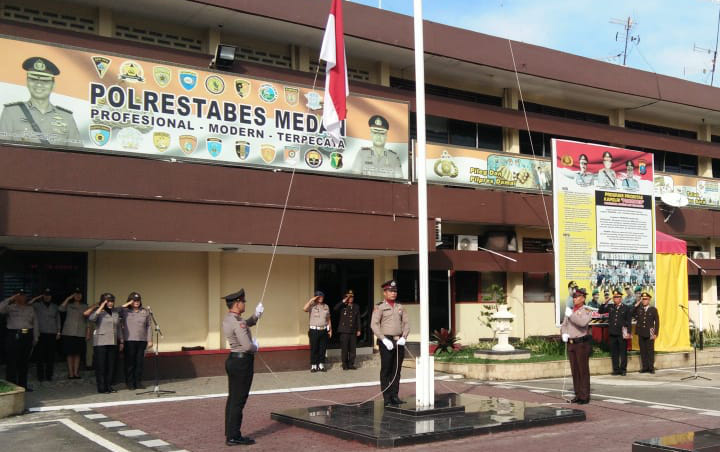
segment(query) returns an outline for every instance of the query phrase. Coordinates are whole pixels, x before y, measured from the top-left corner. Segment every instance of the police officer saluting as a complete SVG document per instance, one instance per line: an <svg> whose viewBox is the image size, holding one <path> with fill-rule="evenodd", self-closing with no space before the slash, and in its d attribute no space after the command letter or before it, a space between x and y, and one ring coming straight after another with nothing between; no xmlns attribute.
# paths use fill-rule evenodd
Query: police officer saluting
<svg viewBox="0 0 720 452"><path fill-rule="evenodd" d="M256 443L253 439L241 435L242 412L247 400L254 374L254 355L258 349L258 341L253 339L249 328L257 323L264 310L262 302L257 305L254 315L247 319L242 318L246 305L244 288L224 297L228 311L223 321L223 331L231 351L226 361L225 367L228 378L228 385L229 389L225 412L225 425L226 445L230 446L239 445L250 445Z"/></svg>
<svg viewBox="0 0 720 452"><path fill-rule="evenodd" d="M71 111L50 103L50 96L55 85L55 77L61 73L58 67L48 59L41 57L31 57L24 61L22 67L27 73L27 87L30 94L30 101L5 104L0 120L0 138L32 143L38 143L46 145L77 146L82 146L77 126Z"/></svg>
<svg viewBox="0 0 720 452"><path fill-rule="evenodd" d="M408 315L406 311L400 304L395 302L397 295L397 283L393 279L382 284L384 300L375 306L371 320L371 328L377 338L381 359L380 381L384 399L385 405L397 405L405 403L398 398L401 367L404 357L404 347L410 329Z"/></svg>
<svg viewBox="0 0 720 452"><path fill-rule="evenodd" d="M613 290L613 304L605 302L599 309L600 314L609 313L608 324L611 359L613 370L612 374L625 376L627 365L627 345L626 340L629 336L631 329L632 310L628 306L622 303L622 293L618 290Z"/></svg>
<svg viewBox="0 0 720 452"><path fill-rule="evenodd" d="M47 287L42 294L32 299L29 304L34 308L38 322L40 334L36 352L37 360L37 375L39 381L47 380L51 381L53 377L56 345L61 336L61 321L58 306L52 302L52 291Z"/></svg>
<svg viewBox="0 0 720 452"><path fill-rule="evenodd" d="M317 290L314 297L310 298L303 308L304 311L309 313L309 333L310 350L311 372L326 371L324 364L328 341L332 334L332 327L329 307L324 302L324 292Z"/></svg>
<svg viewBox="0 0 720 452"><path fill-rule="evenodd" d="M112 393L117 392L112 386L115 373L115 367L118 351L122 352L124 348L124 342L120 312L115 306L115 296L110 293L103 293L100 297L100 305L91 307L86 311L92 311L87 320L96 324L93 334L93 361L95 368L98 393Z"/></svg>
<svg viewBox="0 0 720 452"><path fill-rule="evenodd" d="M334 311L340 311L340 316L337 330L340 335L342 366L344 370L353 369L357 369L354 365L356 354L356 347L357 337L361 335L359 320L360 315L359 308L354 302L354 293L350 289L346 294L343 300L334 307Z"/></svg>
<svg viewBox="0 0 720 452"><path fill-rule="evenodd" d="M39 340L39 329L37 317L33 308L27 304L25 291L21 290L16 294L0 302L0 314L7 314L7 333L5 341L7 366L6 367L6 380L24 388L29 392L33 391L27 386L28 363L33 346Z"/></svg>

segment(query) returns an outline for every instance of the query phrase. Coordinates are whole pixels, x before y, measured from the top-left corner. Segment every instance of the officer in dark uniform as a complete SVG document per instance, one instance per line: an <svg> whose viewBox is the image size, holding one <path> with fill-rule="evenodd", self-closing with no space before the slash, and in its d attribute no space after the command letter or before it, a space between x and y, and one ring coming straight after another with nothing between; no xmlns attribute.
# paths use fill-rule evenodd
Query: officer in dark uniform
<svg viewBox="0 0 720 452"><path fill-rule="evenodd" d="M256 443L253 439L241 435L242 413L248 397L254 374L254 355L258 349L257 340L253 340L250 329L262 315L264 308L261 301L257 306L254 315L247 319L242 318L246 305L244 288L225 296L228 312L223 321L223 331L231 351L225 363L226 372L228 376L228 395L225 412L225 427L226 445L230 446L239 445L250 445Z"/></svg>
<svg viewBox="0 0 720 452"><path fill-rule="evenodd" d="M405 402L398 398L400 375L404 354L404 347L409 331L409 321L407 311L400 304L395 302L397 295L397 283L393 279L382 284L384 300L377 304L373 312L371 320L371 328L376 337L381 357L380 379L385 405L398 405Z"/></svg>
<svg viewBox="0 0 720 452"><path fill-rule="evenodd" d="M644 372L655 373L654 368L654 341L659 334L659 317L657 309L653 306L649 306L651 295L647 292L642 292L639 299L635 305L634 316L636 320L636 333L638 336L642 366L640 373Z"/></svg>
<svg viewBox="0 0 720 452"><path fill-rule="evenodd" d="M339 311L340 315L337 330L340 335L342 366L344 370L356 370L354 365L356 354L356 342L361 333L359 320L360 316L359 307L354 302L354 293L350 289L346 294L344 299L334 307L334 311Z"/></svg>
<svg viewBox="0 0 720 452"><path fill-rule="evenodd" d="M622 303L622 293L618 290L613 290L613 304L606 302L600 306L599 310L600 314L609 313L608 323L609 337L609 342L611 353L611 359L613 370L612 374L625 376L627 365L627 346L626 339L630 337L632 313L631 308Z"/></svg>
<svg viewBox="0 0 720 452"><path fill-rule="evenodd" d="M51 382L54 372L54 367L57 343L61 336L61 320L58 305L52 302L52 293L51 289L45 288L42 294L29 301L35 311L38 322L40 335L36 351L37 363L37 375L39 381L47 380Z"/></svg>
<svg viewBox="0 0 720 452"><path fill-rule="evenodd" d="M0 117L0 139L3 139L48 145L73 146L82 146L77 126L71 111L50 103L50 96L54 87L55 77L61 73L56 65L47 59L40 57L31 57L24 61L22 67L27 73L27 87L30 94L30 100L23 102L17 102L6 104Z"/></svg>
<svg viewBox="0 0 720 452"><path fill-rule="evenodd" d="M32 391L27 384L28 363L32 349L39 339L39 331L38 320L34 310L27 302L25 291L21 290L16 294L0 302L0 314L7 314L7 330L5 343L7 364L6 369L6 380L25 388L28 392Z"/></svg>
<svg viewBox="0 0 720 452"><path fill-rule="evenodd" d="M355 159L353 169L353 173L371 176L399 178L403 178L401 161L397 153L385 147L389 125L388 121L383 117L379 115L372 115L368 121L372 143L372 147L362 147Z"/></svg>

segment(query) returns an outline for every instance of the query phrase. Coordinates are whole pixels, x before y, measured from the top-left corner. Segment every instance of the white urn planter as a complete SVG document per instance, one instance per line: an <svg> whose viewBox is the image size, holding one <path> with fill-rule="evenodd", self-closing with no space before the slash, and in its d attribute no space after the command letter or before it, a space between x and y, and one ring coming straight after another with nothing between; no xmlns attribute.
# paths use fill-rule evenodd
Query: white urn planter
<svg viewBox="0 0 720 452"><path fill-rule="evenodd" d="M511 325L512 321L515 317L515 315L508 311L506 304L499 304L497 307L497 311L490 317L492 320L493 330L495 331L498 342L492 348L493 351L506 352L515 350L513 346L509 344L509 338L511 330Z"/></svg>

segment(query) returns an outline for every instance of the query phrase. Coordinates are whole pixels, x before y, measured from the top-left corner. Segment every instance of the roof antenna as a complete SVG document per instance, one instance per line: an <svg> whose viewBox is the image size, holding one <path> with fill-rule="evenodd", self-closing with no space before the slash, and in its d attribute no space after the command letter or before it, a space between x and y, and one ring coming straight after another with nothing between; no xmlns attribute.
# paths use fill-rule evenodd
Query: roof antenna
<svg viewBox="0 0 720 452"><path fill-rule="evenodd" d="M638 35L632 36L631 34L632 28L638 23L633 21L632 17L628 17L626 20L620 19L611 19L610 23L624 26L624 49L621 54L623 57L623 66L626 66L626 61L628 53L628 43L635 43L635 45L639 45L640 41L640 36ZM617 32L615 37L616 41L620 40L621 36L620 32Z"/></svg>

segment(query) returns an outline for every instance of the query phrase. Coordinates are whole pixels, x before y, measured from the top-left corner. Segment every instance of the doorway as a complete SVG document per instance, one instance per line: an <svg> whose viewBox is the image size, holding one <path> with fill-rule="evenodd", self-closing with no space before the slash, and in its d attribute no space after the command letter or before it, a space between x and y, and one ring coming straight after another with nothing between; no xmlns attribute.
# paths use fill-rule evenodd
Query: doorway
<svg viewBox="0 0 720 452"><path fill-rule="evenodd" d="M372 287L374 276L373 260L349 259L315 259L315 290L322 290L325 295L325 302L330 308L333 330L336 331L338 316L332 309L341 302L348 290L353 290L355 297L355 302L360 308L361 335L358 339L357 347L366 347L371 345L372 335L370 328L370 319L374 304ZM339 335L334 334L329 343L329 348L339 348Z"/></svg>

